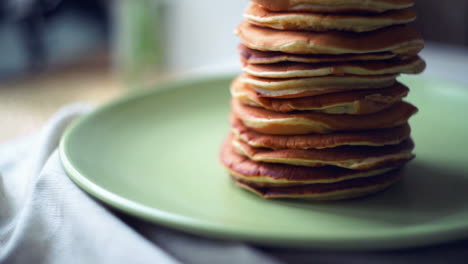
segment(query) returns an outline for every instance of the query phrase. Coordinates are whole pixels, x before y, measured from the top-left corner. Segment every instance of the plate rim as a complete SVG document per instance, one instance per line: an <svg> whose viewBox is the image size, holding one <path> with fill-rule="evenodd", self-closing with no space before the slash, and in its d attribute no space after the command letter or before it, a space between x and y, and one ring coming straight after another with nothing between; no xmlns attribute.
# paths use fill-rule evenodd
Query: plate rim
<svg viewBox="0 0 468 264"><path fill-rule="evenodd" d="M233 78L233 74L209 74L201 76L188 77L181 80L169 80L156 85L156 88L134 91L98 107L93 111L79 118L67 127L60 140L59 147L59 154L60 160L68 177L83 190L103 203L119 211L144 220L186 232L212 238L248 242L256 244L286 248L313 248L327 250L383 250L425 246L462 239L468 237L468 224L464 225L460 224L441 227L436 225L438 231L433 231L434 225L426 224L394 233L389 239L386 232L356 239L356 237L331 237L318 236L313 238L304 236L287 237L283 234L254 233L248 233L241 229L219 224L206 220L202 221L192 217L184 216L147 206L118 195L90 181L87 176L80 172L67 155L69 143L75 130L92 117L122 104L126 104L132 101L140 99L147 95L152 95L172 89L186 89L186 84L192 84L196 82L208 82L218 80L224 80L228 81ZM444 79L423 76L425 79L443 81ZM461 83L447 80L457 86ZM410 76L411 79L419 77Z"/></svg>

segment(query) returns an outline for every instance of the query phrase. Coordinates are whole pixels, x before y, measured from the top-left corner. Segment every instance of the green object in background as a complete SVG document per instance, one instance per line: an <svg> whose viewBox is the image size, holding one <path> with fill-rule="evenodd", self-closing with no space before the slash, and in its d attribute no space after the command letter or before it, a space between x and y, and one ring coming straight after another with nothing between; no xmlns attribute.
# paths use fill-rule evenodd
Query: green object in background
<svg viewBox="0 0 468 264"><path fill-rule="evenodd" d="M411 121L417 157L405 167L403 180L385 192L366 198L347 201L329 202L313 202L290 200L265 200L235 186L217 159L221 141L228 131L229 94L228 87L232 76L174 82L161 85L158 90L142 91L107 105L78 121L66 131L60 146L60 154L65 169L73 181L90 194L117 209L144 219L182 230L203 235L291 247L309 247L333 249L386 249L425 245L468 237L468 124L465 117L468 92L466 88L451 82L421 77L401 78L412 88L409 99L419 107L420 111Z"/></svg>
<svg viewBox="0 0 468 264"><path fill-rule="evenodd" d="M136 87L145 86L157 79L158 75L165 71L164 44L164 29L163 24L165 3L161 0L114 0L114 40L114 52L115 66L118 73L123 79L127 86Z"/></svg>

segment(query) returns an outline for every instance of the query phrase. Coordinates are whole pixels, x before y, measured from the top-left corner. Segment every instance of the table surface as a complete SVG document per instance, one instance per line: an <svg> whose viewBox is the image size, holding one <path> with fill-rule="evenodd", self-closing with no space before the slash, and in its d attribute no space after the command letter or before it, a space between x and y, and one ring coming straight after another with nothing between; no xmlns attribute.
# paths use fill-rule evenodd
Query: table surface
<svg viewBox="0 0 468 264"><path fill-rule="evenodd" d="M93 58L71 65L57 69L53 69L25 79L0 83L0 111L2 113L2 123L3 127L0 131L0 143L16 137L24 136L36 132L47 120L51 115L61 107L67 104L75 102L86 102L92 104L101 104L121 94L124 90L115 77L114 79L109 69L108 64L103 62L100 58Z"/></svg>
<svg viewBox="0 0 468 264"><path fill-rule="evenodd" d="M37 131L55 111L67 104L75 102L85 102L95 105L99 105L128 92L110 69L109 64L101 58L91 58L72 65L49 71L36 76L13 82L5 83L0 83L0 112L3 113L2 118L3 127L0 131L0 143L13 138L31 134ZM468 49L465 48L435 44L428 44L421 56L427 61L428 66L424 74L428 76L434 76L463 82L468 84ZM211 72L235 71L239 71L237 61L226 61L221 65L209 65L196 69L190 73ZM178 73L169 75L172 77L182 75Z"/></svg>

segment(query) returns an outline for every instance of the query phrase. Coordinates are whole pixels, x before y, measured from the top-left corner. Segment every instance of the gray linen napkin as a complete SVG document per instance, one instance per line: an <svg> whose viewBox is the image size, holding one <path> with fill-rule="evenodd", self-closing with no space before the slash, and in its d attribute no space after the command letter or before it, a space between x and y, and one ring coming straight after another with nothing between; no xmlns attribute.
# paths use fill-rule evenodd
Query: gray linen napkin
<svg viewBox="0 0 468 264"><path fill-rule="evenodd" d="M90 110L88 105L71 105L58 112L47 124L40 135L11 142L0 147L0 263L161 263L280 263L245 244L230 242L216 243L207 239L191 240L175 235L171 235L170 231L163 231L159 234L157 229L146 223L145 231L153 237L153 242L141 235L115 215L82 191L67 177L61 165L56 149L61 135L68 124L76 117ZM168 253L156 244L163 244Z"/></svg>

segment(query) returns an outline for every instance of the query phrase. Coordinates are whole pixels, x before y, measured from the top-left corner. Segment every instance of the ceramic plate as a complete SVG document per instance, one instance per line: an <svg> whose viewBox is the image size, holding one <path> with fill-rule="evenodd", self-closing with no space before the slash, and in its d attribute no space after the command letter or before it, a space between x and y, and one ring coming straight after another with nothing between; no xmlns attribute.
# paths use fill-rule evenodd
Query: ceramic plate
<svg viewBox="0 0 468 264"><path fill-rule="evenodd" d="M88 193L107 204L131 215L181 230L206 236L247 241L263 244L291 247L307 247L337 249L385 249L427 245L462 238L468 236L468 87L442 80L410 77L401 79L412 88L408 100L419 106L420 111L411 121L417 157L406 167L404 180L387 191L364 199L336 202L313 202L286 200L265 200L235 186L217 160L219 147L228 130L229 95L228 88L232 75L185 80L160 85L157 89L141 92L118 100L103 107L79 120L67 130L61 142L60 151L62 162L71 179Z"/></svg>

